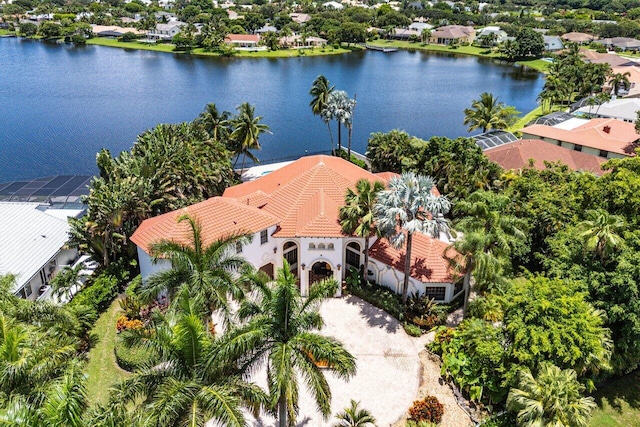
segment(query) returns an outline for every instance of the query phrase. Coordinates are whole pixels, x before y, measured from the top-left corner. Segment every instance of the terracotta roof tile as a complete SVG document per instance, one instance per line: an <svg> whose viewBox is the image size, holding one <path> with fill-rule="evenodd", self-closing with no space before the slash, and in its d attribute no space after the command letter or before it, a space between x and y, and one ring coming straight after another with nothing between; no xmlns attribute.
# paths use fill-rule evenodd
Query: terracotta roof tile
<svg viewBox="0 0 640 427"><path fill-rule="evenodd" d="M545 169L544 161L551 162L560 161L573 170L580 170L589 171L598 174L604 173L599 166L608 160L607 159L593 155L559 146L544 141L533 139L528 139L511 142L485 151L483 152L490 160L499 164L505 169L521 169L529 166L529 159L535 160L534 167L540 170Z"/></svg>
<svg viewBox="0 0 640 427"><path fill-rule="evenodd" d="M626 155L633 155L633 143L639 139L640 137L635 130L634 124L615 119L603 118L591 120L587 123L570 130L566 130L551 126L536 124L523 128L522 133L544 138L557 140L615 153Z"/></svg>
<svg viewBox="0 0 640 427"><path fill-rule="evenodd" d="M457 252L451 248L447 250L449 244L433 238L421 233L414 233L412 242L411 261L412 267L410 276L425 283L450 283L458 279L445 254L450 258L456 258ZM379 238L372 246L370 250L370 257L392 267L401 272L404 272L405 256L404 249L395 249L385 238Z"/></svg>
<svg viewBox="0 0 640 427"><path fill-rule="evenodd" d="M255 207L241 203L233 199L220 197L214 197L205 201L174 211L145 220L131 237L132 241L148 253L152 244L163 239L171 240L184 244L189 243L191 234L188 222L178 223L178 218L184 214L188 214L202 225L203 244L207 245L218 239L237 233L255 233L278 223L278 218Z"/></svg>

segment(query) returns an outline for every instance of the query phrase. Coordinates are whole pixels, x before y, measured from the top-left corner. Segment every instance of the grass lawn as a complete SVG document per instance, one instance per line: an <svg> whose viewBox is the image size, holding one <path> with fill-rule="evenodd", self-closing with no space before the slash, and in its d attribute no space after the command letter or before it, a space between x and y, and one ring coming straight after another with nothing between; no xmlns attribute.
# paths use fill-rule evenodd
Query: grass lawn
<svg viewBox="0 0 640 427"><path fill-rule="evenodd" d="M235 52L232 56L243 57L274 57L272 58L285 57L318 56L347 53L360 48L354 47L350 49L344 48L334 49L331 45L323 48L301 49L286 49L274 51L260 51L256 52L242 51ZM137 42L121 42L115 39L95 38L87 40L87 44L128 49L143 50L181 54L188 54L184 52L174 51L174 44L153 44ZM201 48L196 48L189 54L200 56L221 56L216 52L208 52Z"/></svg>
<svg viewBox="0 0 640 427"><path fill-rule="evenodd" d="M551 113L557 111L564 109L565 107L555 105L548 111L542 111L542 106L539 106L522 117L511 127L506 130L512 133L516 132L523 128L530 122L538 118Z"/></svg>
<svg viewBox="0 0 640 427"><path fill-rule="evenodd" d="M395 47L405 49L410 49L430 51L453 53L454 54L462 54L496 58L501 55L486 48L481 48L473 46L460 46L456 48L452 48L444 45L434 45L430 44L424 45L419 42L414 42L395 40L387 40L380 39L367 42L369 45L385 47Z"/></svg>
<svg viewBox="0 0 640 427"><path fill-rule="evenodd" d="M636 371L628 375L609 384L596 392L594 396L599 407L592 413L591 427L640 427L640 369Z"/></svg>
<svg viewBox="0 0 640 427"><path fill-rule="evenodd" d="M111 305L100 317L97 321L92 332L97 336L99 340L98 344L91 349L88 354L89 360L86 370L86 374L88 375L87 388L89 400L91 404L102 403L106 403L108 399L108 391L109 387L122 380L128 377L128 373L120 368L116 363L114 352L116 333L115 325L116 320L119 315L120 308L116 299Z"/></svg>
<svg viewBox="0 0 640 427"><path fill-rule="evenodd" d="M516 62L517 64L526 66L534 69L545 74L548 69L551 63L547 61L545 61L541 59L536 59L534 60L524 61L520 61Z"/></svg>

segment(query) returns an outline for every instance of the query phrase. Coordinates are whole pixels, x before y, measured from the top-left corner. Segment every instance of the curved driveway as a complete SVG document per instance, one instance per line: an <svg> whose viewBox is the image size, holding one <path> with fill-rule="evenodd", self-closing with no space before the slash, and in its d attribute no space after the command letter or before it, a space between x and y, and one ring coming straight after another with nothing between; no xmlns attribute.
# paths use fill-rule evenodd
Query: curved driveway
<svg viewBox="0 0 640 427"><path fill-rule="evenodd" d="M324 301L320 311L326 324L321 333L339 339L356 358L357 374L347 383L335 377L326 371L332 394L332 418L325 421L317 411L310 394L302 386L300 396L300 412L297 425L307 427L331 426L335 423L334 415L348 406L351 399L361 402L361 407L369 410L376 418L378 427L387 427L399 419L407 410L415 398L419 386L420 362L418 354L423 348L417 348L400 323L382 310L376 308L354 296L341 297ZM265 417L255 422L256 426L273 426L273 419ZM263 370L257 376L256 381L263 386L266 379Z"/></svg>

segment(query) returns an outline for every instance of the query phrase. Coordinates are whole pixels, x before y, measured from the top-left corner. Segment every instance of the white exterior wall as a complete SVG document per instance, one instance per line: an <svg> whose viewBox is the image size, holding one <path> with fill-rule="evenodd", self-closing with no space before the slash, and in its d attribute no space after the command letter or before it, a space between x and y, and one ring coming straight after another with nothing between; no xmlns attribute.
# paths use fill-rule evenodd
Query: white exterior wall
<svg viewBox="0 0 640 427"><path fill-rule="evenodd" d="M260 237L261 232L257 232L251 236L251 242L243 246L241 255L257 269L268 263L272 263L275 265L274 272L278 268L282 266L282 249L281 245L276 238L272 237L272 234L277 230L275 225L267 228L267 233L268 241L262 245ZM274 248L276 249L274 254Z"/></svg>
<svg viewBox="0 0 640 427"><path fill-rule="evenodd" d="M369 264L369 269L374 273L367 278L374 281L380 285L384 286L399 294L402 292L402 283L404 279L404 273L379 261L370 259ZM450 283L424 283L410 277L409 282L408 296L416 292L421 295L425 293L426 289L430 287L445 287L445 295L443 300L436 300L437 302L446 303L450 302L454 297L454 285Z"/></svg>
<svg viewBox="0 0 640 427"><path fill-rule="evenodd" d="M171 268L171 263L167 260L158 260L156 263L152 262L151 256L138 246L137 250L138 254L138 258L142 280L146 281L149 277L158 272L168 270Z"/></svg>
<svg viewBox="0 0 640 427"><path fill-rule="evenodd" d="M305 264L305 270L301 272L300 278L301 292L302 295L308 295L310 283L309 282L309 271L316 262L327 262L330 266L333 273L333 278L339 283L335 296L341 296L341 285L343 278L344 269L343 238L316 238L304 237L300 239L301 254L300 252L300 265ZM317 249L320 244L324 244L326 249ZM311 242L315 245L316 249L309 249ZM330 244L333 244L333 249L328 249Z"/></svg>

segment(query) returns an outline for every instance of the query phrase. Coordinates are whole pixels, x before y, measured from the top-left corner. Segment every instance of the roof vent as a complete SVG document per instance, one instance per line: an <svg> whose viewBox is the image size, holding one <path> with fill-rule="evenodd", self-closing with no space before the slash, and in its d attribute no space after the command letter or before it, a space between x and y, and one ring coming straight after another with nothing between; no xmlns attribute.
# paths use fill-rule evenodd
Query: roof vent
<svg viewBox="0 0 640 427"><path fill-rule="evenodd" d="M604 126L603 131L608 134L610 133L611 127L607 125L608 126Z"/></svg>

